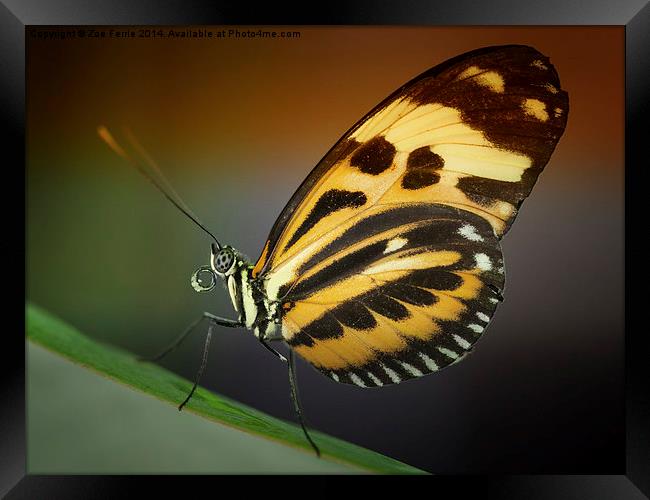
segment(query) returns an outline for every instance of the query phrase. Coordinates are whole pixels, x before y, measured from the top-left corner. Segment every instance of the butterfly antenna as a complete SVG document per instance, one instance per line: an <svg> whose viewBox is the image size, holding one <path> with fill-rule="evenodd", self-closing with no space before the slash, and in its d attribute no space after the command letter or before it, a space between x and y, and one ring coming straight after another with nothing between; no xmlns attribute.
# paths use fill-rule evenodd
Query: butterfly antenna
<svg viewBox="0 0 650 500"><path fill-rule="evenodd" d="M171 194L175 197L176 201L181 205L186 212L196 219L197 217L182 199L181 197L169 182L156 162L133 135L129 128L125 127L123 129L128 140L141 157L144 159L146 164L153 170L167 190Z"/></svg>
<svg viewBox="0 0 650 500"><path fill-rule="evenodd" d="M148 180L177 208L212 238L220 250L221 246L217 239L196 216L189 208L167 180L161 170L153 159L139 143L128 129L125 129L125 133L132 146L145 161L146 165L153 171L153 173L146 168L125 151L116 141L106 127L102 125L98 127L97 132L101 139L117 154L126 160Z"/></svg>

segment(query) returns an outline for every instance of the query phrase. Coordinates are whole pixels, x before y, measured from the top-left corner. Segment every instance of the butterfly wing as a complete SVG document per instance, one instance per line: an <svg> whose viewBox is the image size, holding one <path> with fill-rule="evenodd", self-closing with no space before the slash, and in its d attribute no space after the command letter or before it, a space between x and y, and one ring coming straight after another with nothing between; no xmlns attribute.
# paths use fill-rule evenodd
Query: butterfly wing
<svg viewBox="0 0 650 500"><path fill-rule="evenodd" d="M387 207L353 227L314 254L299 272L299 277L284 294L283 335L290 347L317 368L338 381L365 386L375 386L396 383L437 370L463 357L479 337L495 311L504 283L503 265L499 243L490 224L480 217L453 207L428 203Z"/></svg>
<svg viewBox="0 0 650 500"><path fill-rule="evenodd" d="M281 304L283 337L303 357L338 380L367 386L393 383L438 369L460 358L479 337L493 313L503 287L502 258L498 241L511 225L518 208L548 160L567 123L568 99L548 58L528 46L504 46L475 50L439 65L401 87L350 129L309 175L278 218L252 274L261 281L269 299Z"/></svg>

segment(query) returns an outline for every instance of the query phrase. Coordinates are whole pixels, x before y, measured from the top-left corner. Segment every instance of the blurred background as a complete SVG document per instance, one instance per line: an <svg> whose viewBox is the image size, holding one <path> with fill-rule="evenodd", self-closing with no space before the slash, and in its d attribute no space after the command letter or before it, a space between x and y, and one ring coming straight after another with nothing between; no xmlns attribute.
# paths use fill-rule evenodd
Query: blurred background
<svg viewBox="0 0 650 500"><path fill-rule="evenodd" d="M425 70L455 55L484 46L514 43L533 46L552 59L571 101L567 130L503 244L507 275L506 299L469 360L419 380L374 391L334 383L300 361L299 382L307 420L315 428L435 473L622 473L624 465L623 424L623 165L624 31L621 27L485 28L337 28L291 27L300 37L271 39L231 38L208 39L100 38L42 39L32 27L27 35L27 299L54 313L93 338L143 355L160 351L204 311L235 318L226 290L197 295L189 285L190 274L209 259L209 239L166 201L152 186L100 141L95 130L102 123L117 133L126 124L160 165L175 188L212 231L255 261L278 214L310 170L348 128L396 88ZM28 460L30 472L48 472L65 463L69 471L110 454L102 429L119 419L125 432L138 432L127 407L107 404L91 415L85 442L76 438L80 417L64 413L83 393L70 376L60 388L61 405L38 404L31 396L46 393L47 384L57 385L30 356L28 407ZM285 366L260 346L250 331L217 330L202 385L273 415L293 420ZM199 365L204 336L199 331L160 364L191 379ZM121 471L143 470L163 453L151 443L139 447L137 462ZM160 433L174 434L176 425L172 420Z"/></svg>

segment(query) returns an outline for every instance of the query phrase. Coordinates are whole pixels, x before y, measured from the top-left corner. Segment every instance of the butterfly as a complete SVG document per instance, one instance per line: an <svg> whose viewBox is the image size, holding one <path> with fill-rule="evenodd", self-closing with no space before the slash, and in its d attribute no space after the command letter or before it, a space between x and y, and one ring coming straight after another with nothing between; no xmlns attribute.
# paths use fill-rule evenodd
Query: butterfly
<svg viewBox="0 0 650 500"><path fill-rule="evenodd" d="M209 265L200 267L191 278L192 286L199 292L211 290L219 279L225 283L238 319L231 320L204 313L209 325L203 360L194 387L180 408L190 399L203 371L213 325L249 328L261 343L282 360L288 360L268 344L279 340L288 346L291 394L298 417L311 446L319 453L304 424L295 381L294 352L333 381L369 389L396 384L440 370L465 358L485 331L503 297L505 274L500 242L548 161L564 130L568 114L568 93L561 89L558 75L548 57L526 45L484 47L455 57L424 72L395 91L350 128L309 174L279 215L256 262L249 262L233 247L221 244L197 219L168 184L151 158L147 160L150 170L132 161L176 206L212 237ZM131 158L102 126L99 134L118 154ZM155 360L169 352L187 336L197 322ZM147 157L132 136L131 144Z"/></svg>

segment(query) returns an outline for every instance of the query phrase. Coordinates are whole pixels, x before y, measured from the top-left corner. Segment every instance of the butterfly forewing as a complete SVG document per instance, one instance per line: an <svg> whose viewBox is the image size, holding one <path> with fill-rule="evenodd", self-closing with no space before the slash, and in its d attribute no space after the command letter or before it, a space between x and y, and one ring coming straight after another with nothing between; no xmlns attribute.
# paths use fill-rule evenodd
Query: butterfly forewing
<svg viewBox="0 0 650 500"><path fill-rule="evenodd" d="M270 300L281 304L283 337L300 355L337 380L364 386L377 386L400 381L434 371L460 359L479 337L495 310L504 282L499 239L509 228L523 199L527 196L565 128L569 102L550 60L529 46L506 46L483 49L460 56L429 70L393 93L346 133L305 180L277 220L253 272Z"/></svg>

